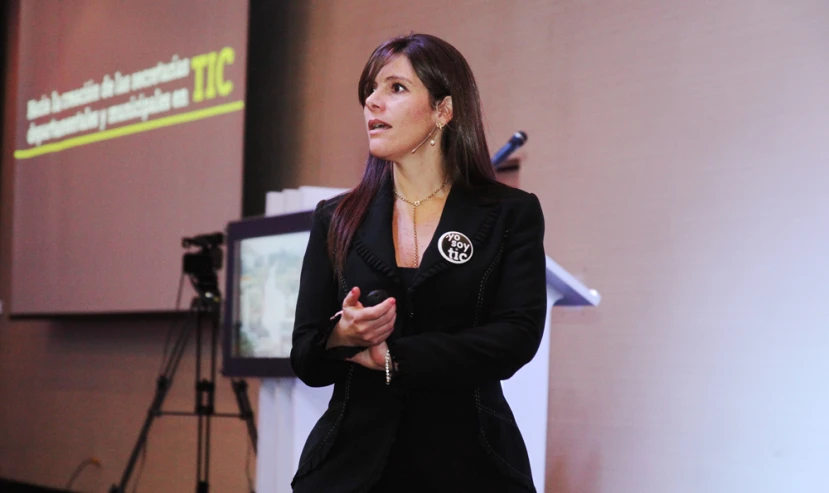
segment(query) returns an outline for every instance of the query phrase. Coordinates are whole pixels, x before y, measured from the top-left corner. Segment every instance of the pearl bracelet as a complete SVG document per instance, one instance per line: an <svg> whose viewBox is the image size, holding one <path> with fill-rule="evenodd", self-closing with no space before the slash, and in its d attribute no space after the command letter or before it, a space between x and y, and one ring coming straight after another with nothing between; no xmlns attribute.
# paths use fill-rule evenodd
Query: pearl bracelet
<svg viewBox="0 0 829 493"><path fill-rule="evenodd" d="M390 385L391 377L391 359L390 350L387 350L385 354L385 365L386 385Z"/></svg>

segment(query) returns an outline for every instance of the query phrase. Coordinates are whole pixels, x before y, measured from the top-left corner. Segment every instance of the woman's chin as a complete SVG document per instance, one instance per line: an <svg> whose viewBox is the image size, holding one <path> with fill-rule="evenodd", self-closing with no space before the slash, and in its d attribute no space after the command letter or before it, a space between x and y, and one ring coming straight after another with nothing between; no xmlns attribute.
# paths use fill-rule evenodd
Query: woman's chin
<svg viewBox="0 0 829 493"><path fill-rule="evenodd" d="M390 161L394 161L395 153L383 148L372 148L370 147L369 151L372 156L378 159Z"/></svg>

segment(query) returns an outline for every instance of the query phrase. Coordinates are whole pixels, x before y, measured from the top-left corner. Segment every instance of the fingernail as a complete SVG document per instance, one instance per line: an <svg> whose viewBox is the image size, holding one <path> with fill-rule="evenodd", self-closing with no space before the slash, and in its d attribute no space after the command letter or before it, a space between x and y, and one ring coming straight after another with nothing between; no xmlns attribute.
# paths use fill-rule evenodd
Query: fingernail
<svg viewBox="0 0 829 493"><path fill-rule="evenodd" d="M396 304L396 300L395 298L391 298L391 304L394 304L392 305Z"/></svg>

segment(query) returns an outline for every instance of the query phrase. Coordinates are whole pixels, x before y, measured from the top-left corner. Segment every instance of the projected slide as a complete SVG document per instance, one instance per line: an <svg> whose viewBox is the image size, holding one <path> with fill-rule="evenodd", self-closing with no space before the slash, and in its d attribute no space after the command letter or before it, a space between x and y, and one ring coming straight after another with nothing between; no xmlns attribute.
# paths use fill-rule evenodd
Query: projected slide
<svg viewBox="0 0 829 493"><path fill-rule="evenodd" d="M247 2L143 0L139 2L108 0L81 2L29 0L21 2L16 95L14 215L13 219L11 312L15 314L56 314L164 311L174 308L182 262L181 238L220 230L241 215L243 135L247 53Z"/></svg>
<svg viewBox="0 0 829 493"><path fill-rule="evenodd" d="M183 58L174 53L167 62L159 61L156 65L127 74L118 71L85 81L82 86L61 92L54 89L36 99L26 101L26 147L15 151L15 158L23 159L100 141L240 110L245 106L242 100L224 102L225 98L233 94L234 82L225 78L225 67L234 63L236 57L234 47L224 47L219 50ZM198 110L181 113L191 107L191 103L203 103ZM170 86L166 91L159 85Z"/></svg>

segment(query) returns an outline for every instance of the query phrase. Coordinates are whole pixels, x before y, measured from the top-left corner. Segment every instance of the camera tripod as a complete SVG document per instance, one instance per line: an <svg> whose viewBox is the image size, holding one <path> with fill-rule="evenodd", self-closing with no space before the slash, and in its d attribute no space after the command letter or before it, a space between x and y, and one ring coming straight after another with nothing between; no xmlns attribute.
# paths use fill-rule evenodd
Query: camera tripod
<svg viewBox="0 0 829 493"><path fill-rule="evenodd" d="M257 431L255 426L253 413L247 393L247 383L240 379L230 380L239 410L237 414L215 412L215 388L217 347L220 312L220 300L217 290L206 290L192 299L190 311L195 319L194 327L185 324L176 339L169 357L165 362L162 374L158 377L155 393L139 435L119 484L111 487L108 493L124 493L140 453L144 449L151 426L155 419L164 415L187 416L198 416L197 463L197 478L196 493L209 493L211 417L235 417L245 421L252 446L255 453L257 446ZM176 411L163 411L161 410L193 329L196 337L196 399L194 412ZM202 378L202 328L205 318L210 322L210 363L209 376Z"/></svg>

